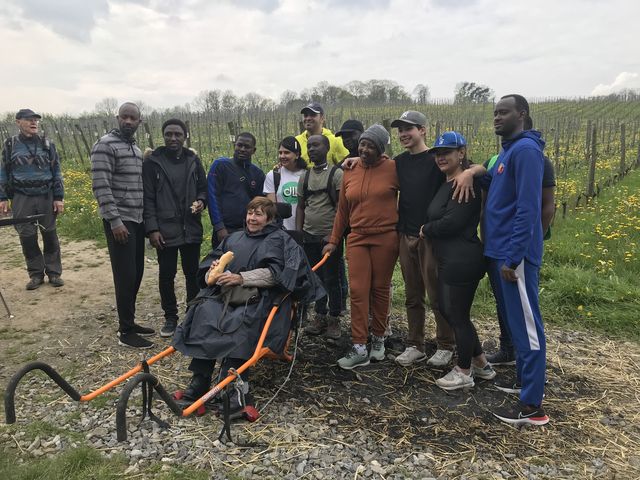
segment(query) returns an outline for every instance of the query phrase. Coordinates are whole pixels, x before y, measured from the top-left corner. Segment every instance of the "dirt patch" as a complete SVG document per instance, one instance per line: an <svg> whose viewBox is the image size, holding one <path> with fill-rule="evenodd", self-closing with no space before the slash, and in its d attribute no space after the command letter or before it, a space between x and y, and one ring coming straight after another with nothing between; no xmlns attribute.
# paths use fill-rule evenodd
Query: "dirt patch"
<svg viewBox="0 0 640 480"><path fill-rule="evenodd" d="M131 440L121 445L115 441L114 411L121 386L90 403L78 406L40 374L29 375L21 384L16 397L18 425L0 428L0 449L28 459L29 434L19 437L36 420L62 426L59 434L73 446L80 431L87 444L106 453L122 453L130 460L131 468L141 468L167 458L213 471L229 472L220 478L250 477L297 478L313 470L315 478L357 478L361 472L365 477L380 478L372 473L384 470L387 478L419 477L427 470L444 478L637 478L640 474L640 415L636 412L640 393L640 347L633 343L612 340L593 334L548 327L548 380L545 407L552 421L544 428L518 430L499 423L491 414L492 408L517 398L495 390L490 382L479 381L471 391L446 393L435 386L435 380L446 371L429 368L425 363L406 370L389 360L347 373L335 366L336 359L347 350L348 319L343 320L344 339L338 346L317 337L302 337L290 381L256 424L239 424L234 429L236 446L224 447L214 442L221 423L210 415L200 418L176 418L157 397L154 411L172 426L162 434L149 420L138 426L139 400L131 398L129 417ZM4 315L0 321L0 386L25 362L37 359L50 363L82 393L95 389L135 365L141 354L117 346L115 339L117 325L110 266L106 251L89 242L63 242L64 287L56 289L46 285L32 293L23 289L27 279L16 234L0 229L0 286L16 317L10 321ZM151 250L137 308L141 320L157 329L163 324L156 283L157 268ZM251 383L258 407L269 400L288 372L289 364L265 360L253 370ZM189 382L188 359L176 354L156 364L150 369L170 391ZM476 323L489 351L494 348L497 329L494 319ZM386 343L391 349L401 350L405 321L399 316L392 321L397 334ZM154 338L158 344L149 356L170 344L168 339ZM512 367L497 369L500 376L513 377ZM178 281L178 298L184 298L182 282ZM143 458L131 454L137 450Z"/></svg>

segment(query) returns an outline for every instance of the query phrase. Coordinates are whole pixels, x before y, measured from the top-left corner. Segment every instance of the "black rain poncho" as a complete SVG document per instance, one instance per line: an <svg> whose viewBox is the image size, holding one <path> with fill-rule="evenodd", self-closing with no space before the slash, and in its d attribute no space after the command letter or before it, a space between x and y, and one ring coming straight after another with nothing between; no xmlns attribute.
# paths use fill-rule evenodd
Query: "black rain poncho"
<svg viewBox="0 0 640 480"><path fill-rule="evenodd" d="M203 288L185 316L184 322L178 326L173 338L173 346L184 355L202 359L231 358L248 359L253 354L266 319L274 303L283 293L291 292L290 296L282 303L272 323L264 345L279 354L283 351L290 330L292 301L308 303L323 297L325 293L317 276L312 271L303 249L285 232L273 224L269 224L260 232L254 235L244 231L232 233L211 253L201 262L198 278ZM229 251L234 252L234 259L226 268L234 273L261 268L269 268L277 284L272 288L259 289L259 300L255 303L233 307L229 305L226 309L218 286L208 287L203 278L214 259Z"/></svg>

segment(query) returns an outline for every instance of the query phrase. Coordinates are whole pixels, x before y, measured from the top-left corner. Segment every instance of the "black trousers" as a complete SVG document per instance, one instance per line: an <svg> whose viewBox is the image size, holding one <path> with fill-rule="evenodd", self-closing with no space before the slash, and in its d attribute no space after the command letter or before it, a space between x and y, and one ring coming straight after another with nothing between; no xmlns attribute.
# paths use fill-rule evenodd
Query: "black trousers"
<svg viewBox="0 0 640 480"><path fill-rule="evenodd" d="M143 224L128 221L122 222L129 232L128 241L124 244L117 243L113 236L109 222L103 220L103 225L105 232L112 270L115 290L116 302L119 321L119 331L124 334L129 332L133 327L135 320L135 303L144 272L144 260L145 234Z"/></svg>
<svg viewBox="0 0 640 480"><path fill-rule="evenodd" d="M195 374L202 375L210 379L212 377L216 362L216 360L193 358L188 369ZM231 368L238 369L246 360L234 358L224 358L222 361L220 373L220 380L226 377L229 369ZM250 368L240 375L243 381L249 381L249 374Z"/></svg>
<svg viewBox="0 0 640 480"><path fill-rule="evenodd" d="M157 250L157 255L159 267L159 291L161 299L161 305L164 312L165 319L178 319L178 311L174 282L177 271L177 263L178 251L180 254L182 271L185 278L187 298L186 299L187 303L191 301L199 292L196 277L199 265L200 251L200 244L185 244L175 247L167 247Z"/></svg>
<svg viewBox="0 0 640 480"><path fill-rule="evenodd" d="M450 285L441 280L443 275L439 275L438 286L438 298L440 311L451 327L454 331L458 356L458 367L465 369L470 369L472 358L479 355L483 352L475 327L471 321L470 312L474 297L479 281L458 285Z"/></svg>
<svg viewBox="0 0 640 480"><path fill-rule="evenodd" d="M342 291L340 277L340 261L343 257L343 252L342 241L336 249L329 257L323 266L319 268L316 272L322 281L325 289L329 295L315 301L315 312L324 315L339 316L342 310ZM312 267L320 261L322 257L322 248L326 245L322 241L322 237L314 237L305 233L303 247L305 252ZM328 311L327 308L327 299L328 301Z"/></svg>

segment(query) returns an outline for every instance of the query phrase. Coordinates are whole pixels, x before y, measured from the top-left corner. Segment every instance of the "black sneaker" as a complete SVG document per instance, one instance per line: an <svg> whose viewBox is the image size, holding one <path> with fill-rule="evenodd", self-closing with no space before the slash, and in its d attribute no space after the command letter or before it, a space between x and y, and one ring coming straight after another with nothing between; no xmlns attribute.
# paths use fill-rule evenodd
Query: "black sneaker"
<svg viewBox="0 0 640 480"><path fill-rule="evenodd" d="M504 392L509 393L518 394L521 392L522 386L519 381L510 381L503 379L499 379L494 382L495 388Z"/></svg>
<svg viewBox="0 0 640 480"><path fill-rule="evenodd" d="M139 349L148 349L153 347L155 345L153 343L145 339L136 333L134 332L129 332L127 333L119 333L119 339L118 341L119 345Z"/></svg>
<svg viewBox="0 0 640 480"><path fill-rule="evenodd" d="M496 352L487 356L487 361L494 366L499 365L515 365L516 361L515 359L515 355L511 352L501 349Z"/></svg>
<svg viewBox="0 0 640 480"><path fill-rule="evenodd" d="M174 333L176 329L178 320L177 318L166 318L164 326L161 328L160 332L160 336L164 338L173 336Z"/></svg>
<svg viewBox="0 0 640 480"><path fill-rule="evenodd" d="M201 374L194 374L191 379L190 383L184 391L183 398L188 401L194 402L200 398L209 391L211 383L211 378Z"/></svg>
<svg viewBox="0 0 640 480"><path fill-rule="evenodd" d="M131 332L135 333L141 336L151 336L155 334L155 330L152 328L143 326L138 324L134 324L132 330L131 328Z"/></svg>
<svg viewBox="0 0 640 480"><path fill-rule="evenodd" d="M520 403L514 407L497 409L493 412L493 415L502 421L514 425L524 425L526 424L540 426L547 424L549 422L549 418L545 413L543 407L536 407Z"/></svg>
<svg viewBox="0 0 640 480"><path fill-rule="evenodd" d="M34 290L40 287L44 282L44 278L42 277L32 277L28 283L26 285L26 290Z"/></svg>

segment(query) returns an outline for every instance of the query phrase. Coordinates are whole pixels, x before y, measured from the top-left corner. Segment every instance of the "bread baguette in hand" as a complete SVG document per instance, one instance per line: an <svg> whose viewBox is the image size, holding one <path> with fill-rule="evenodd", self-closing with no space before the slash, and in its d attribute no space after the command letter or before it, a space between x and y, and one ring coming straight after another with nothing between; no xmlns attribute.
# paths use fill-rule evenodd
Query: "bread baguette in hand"
<svg viewBox="0 0 640 480"><path fill-rule="evenodd" d="M219 277L225 270L228 264L233 260L234 256L233 252L229 251L221 256L218 261L217 265L210 268L207 277L206 282L208 286L213 286L216 282Z"/></svg>

